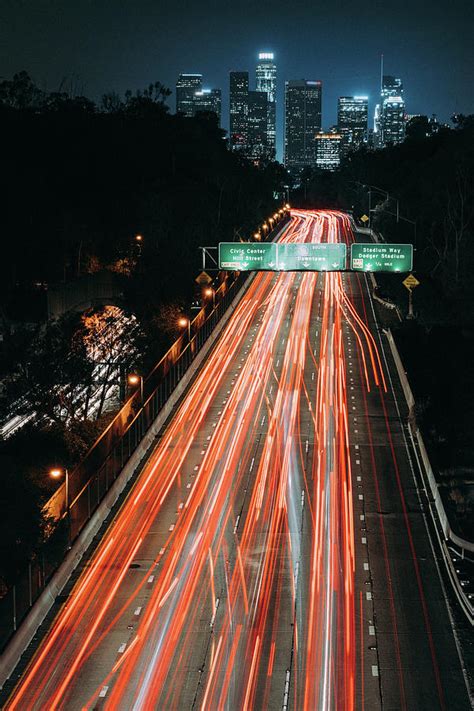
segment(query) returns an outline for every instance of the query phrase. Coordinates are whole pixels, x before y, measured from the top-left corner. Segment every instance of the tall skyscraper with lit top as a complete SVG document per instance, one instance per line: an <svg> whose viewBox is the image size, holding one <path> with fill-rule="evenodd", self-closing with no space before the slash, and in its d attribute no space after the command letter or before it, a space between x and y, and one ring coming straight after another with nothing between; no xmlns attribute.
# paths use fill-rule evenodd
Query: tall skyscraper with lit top
<svg viewBox="0 0 474 711"><path fill-rule="evenodd" d="M268 101L267 120L267 143L270 154L270 158L274 159L276 152L276 92L277 88L276 83L276 65L274 61L274 54L269 52L261 52L258 57L258 63L256 69L256 91L266 93Z"/></svg>
<svg viewBox="0 0 474 711"><path fill-rule="evenodd" d="M405 110L405 105L403 97L404 90L402 80L391 75L383 75L382 79L381 96L381 133L382 141L384 146L394 145L403 141L405 137L405 127L406 123Z"/></svg>
<svg viewBox="0 0 474 711"><path fill-rule="evenodd" d="M356 150L365 143L367 142L368 116L368 96L345 96L338 99L338 131L342 138L342 154L346 155L352 150Z"/></svg>
<svg viewBox="0 0 474 711"><path fill-rule="evenodd" d="M194 97L194 116L204 113L208 114L211 113L216 115L218 125L220 125L221 119L221 89L202 89L204 90L195 92Z"/></svg>
<svg viewBox="0 0 474 711"><path fill-rule="evenodd" d="M403 84L401 79L390 75L383 75L382 82L381 93L382 103L385 98L397 96L403 98Z"/></svg>
<svg viewBox="0 0 474 711"><path fill-rule="evenodd" d="M400 78L390 75L383 74L381 78L381 96L380 103L375 106L374 129L375 147L380 148L401 143L405 139L406 117L405 104L403 96L404 92L403 82Z"/></svg>
<svg viewBox="0 0 474 711"><path fill-rule="evenodd" d="M292 80L285 82L285 145L284 160L285 166L288 170L297 172L306 167L313 167L316 162L316 143L315 138L321 129L322 97L322 81Z"/></svg>

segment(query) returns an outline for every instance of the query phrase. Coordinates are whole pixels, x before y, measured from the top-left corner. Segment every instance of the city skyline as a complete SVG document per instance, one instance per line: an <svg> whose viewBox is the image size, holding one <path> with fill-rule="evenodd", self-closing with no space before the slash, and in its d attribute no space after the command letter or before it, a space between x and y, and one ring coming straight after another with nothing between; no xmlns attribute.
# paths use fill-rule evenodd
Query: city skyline
<svg viewBox="0 0 474 711"><path fill-rule="evenodd" d="M229 71L228 92L229 110L227 127L222 121L222 89L203 89L203 75L199 73L180 73L175 86L177 113L190 118L203 109L202 97L206 95L205 109L216 114L219 126L226 130L229 148L257 161L275 159L297 172L303 168L315 165L332 169L338 166L341 159L365 144L370 148L379 148L404 142L407 121L417 113L408 116L404 99L404 83L401 77L384 73L384 56L380 58L380 82L372 117L369 113L369 97L365 95L338 96L336 122L329 126L323 124L323 81L311 79L284 79L283 119L281 128L276 122L278 96L277 83L277 66L274 52L263 51L257 54L254 84L250 79L250 71ZM423 115L437 123L435 115L427 111ZM213 102L209 101L210 96L219 97ZM320 158L323 154L329 156L329 160Z"/></svg>
<svg viewBox="0 0 474 711"><path fill-rule="evenodd" d="M374 11L372 3L362 1L356 7L345 0L323 12L316 12L303 3L295 2L290 8L280 1L272 4L272 10L246 1L239 3L238 12L206 0L200 6L187 8L184 23L182 8L176 3L163 3L158 7L150 0L138 0L132 6L97 3L86 7L81 3L34 3L10 4L3 12L0 37L4 50L0 65L0 76L8 77L25 68L43 88L56 91L64 78L70 78L92 98L97 100L104 92L139 89L158 79L172 90L179 72L203 72L205 88L219 87L223 89L223 127L228 128L228 98L226 89L230 70L253 70L258 50L274 52L278 69L278 87L277 124L283 126L283 89L285 80L306 78L323 80L326 88L322 123L326 127L336 123L338 97L346 95L369 95L369 116L372 116L380 82L380 53L385 54L385 71L404 78L407 88L406 104L409 113L436 113L441 121L447 121L454 112L474 113L474 100L470 75L473 57L469 18L473 8L466 0L456 0L447 7L431 6L429 14L421 0ZM282 134L280 130L278 154L282 158Z"/></svg>

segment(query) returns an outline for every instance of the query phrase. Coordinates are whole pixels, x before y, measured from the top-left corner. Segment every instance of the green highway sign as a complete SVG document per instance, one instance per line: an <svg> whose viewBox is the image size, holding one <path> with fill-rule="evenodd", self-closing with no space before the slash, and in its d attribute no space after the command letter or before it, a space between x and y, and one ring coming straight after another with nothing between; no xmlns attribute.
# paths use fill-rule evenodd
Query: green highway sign
<svg viewBox="0 0 474 711"><path fill-rule="evenodd" d="M219 243L219 269L241 271L263 270L276 271L323 271L346 270L346 245L342 243L232 243Z"/></svg>
<svg viewBox="0 0 474 711"><path fill-rule="evenodd" d="M380 271L391 272L408 272L412 270L413 266L413 246L409 244L380 244L370 243L366 244L356 243L351 244L350 269L355 271L376 272Z"/></svg>
<svg viewBox="0 0 474 711"><path fill-rule="evenodd" d="M342 243L279 243L277 252L278 260L277 269L283 271L294 271L298 270L307 271L324 271L345 270L346 266L346 245Z"/></svg>
<svg viewBox="0 0 474 711"><path fill-rule="evenodd" d="M263 270L276 270L277 266L277 243L260 243L254 242L250 243L229 242L231 243L219 243L218 257L219 269L226 270L242 271Z"/></svg>

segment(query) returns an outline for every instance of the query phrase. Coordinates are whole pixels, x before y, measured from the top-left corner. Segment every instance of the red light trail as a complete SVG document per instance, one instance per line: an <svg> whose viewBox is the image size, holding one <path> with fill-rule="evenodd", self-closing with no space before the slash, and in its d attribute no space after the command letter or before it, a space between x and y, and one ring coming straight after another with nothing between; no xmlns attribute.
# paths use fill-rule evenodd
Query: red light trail
<svg viewBox="0 0 474 711"><path fill-rule="evenodd" d="M361 617L362 597L355 585L356 558L349 430L348 373L344 328L349 326L355 338L365 394L377 390L382 398L388 388L375 338L338 273L263 274L256 275L233 313L218 344L198 374L156 448L9 699L5 709L106 709L257 709L281 707L286 692L290 708L352 711L356 706L356 674L360 672L364 699L363 642L357 639L357 618ZM294 211L284 241L337 241L352 239L349 218L341 213ZM129 569L132 561L141 560L140 571Z"/></svg>

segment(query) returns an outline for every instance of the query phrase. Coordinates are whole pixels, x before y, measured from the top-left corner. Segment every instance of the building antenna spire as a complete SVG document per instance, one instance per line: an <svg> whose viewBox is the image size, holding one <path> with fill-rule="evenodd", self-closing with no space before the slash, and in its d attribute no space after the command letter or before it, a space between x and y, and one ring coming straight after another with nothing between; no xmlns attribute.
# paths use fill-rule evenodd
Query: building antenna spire
<svg viewBox="0 0 474 711"><path fill-rule="evenodd" d="M384 60L384 56L382 52L380 60L380 94L382 97L383 87L383 72Z"/></svg>

